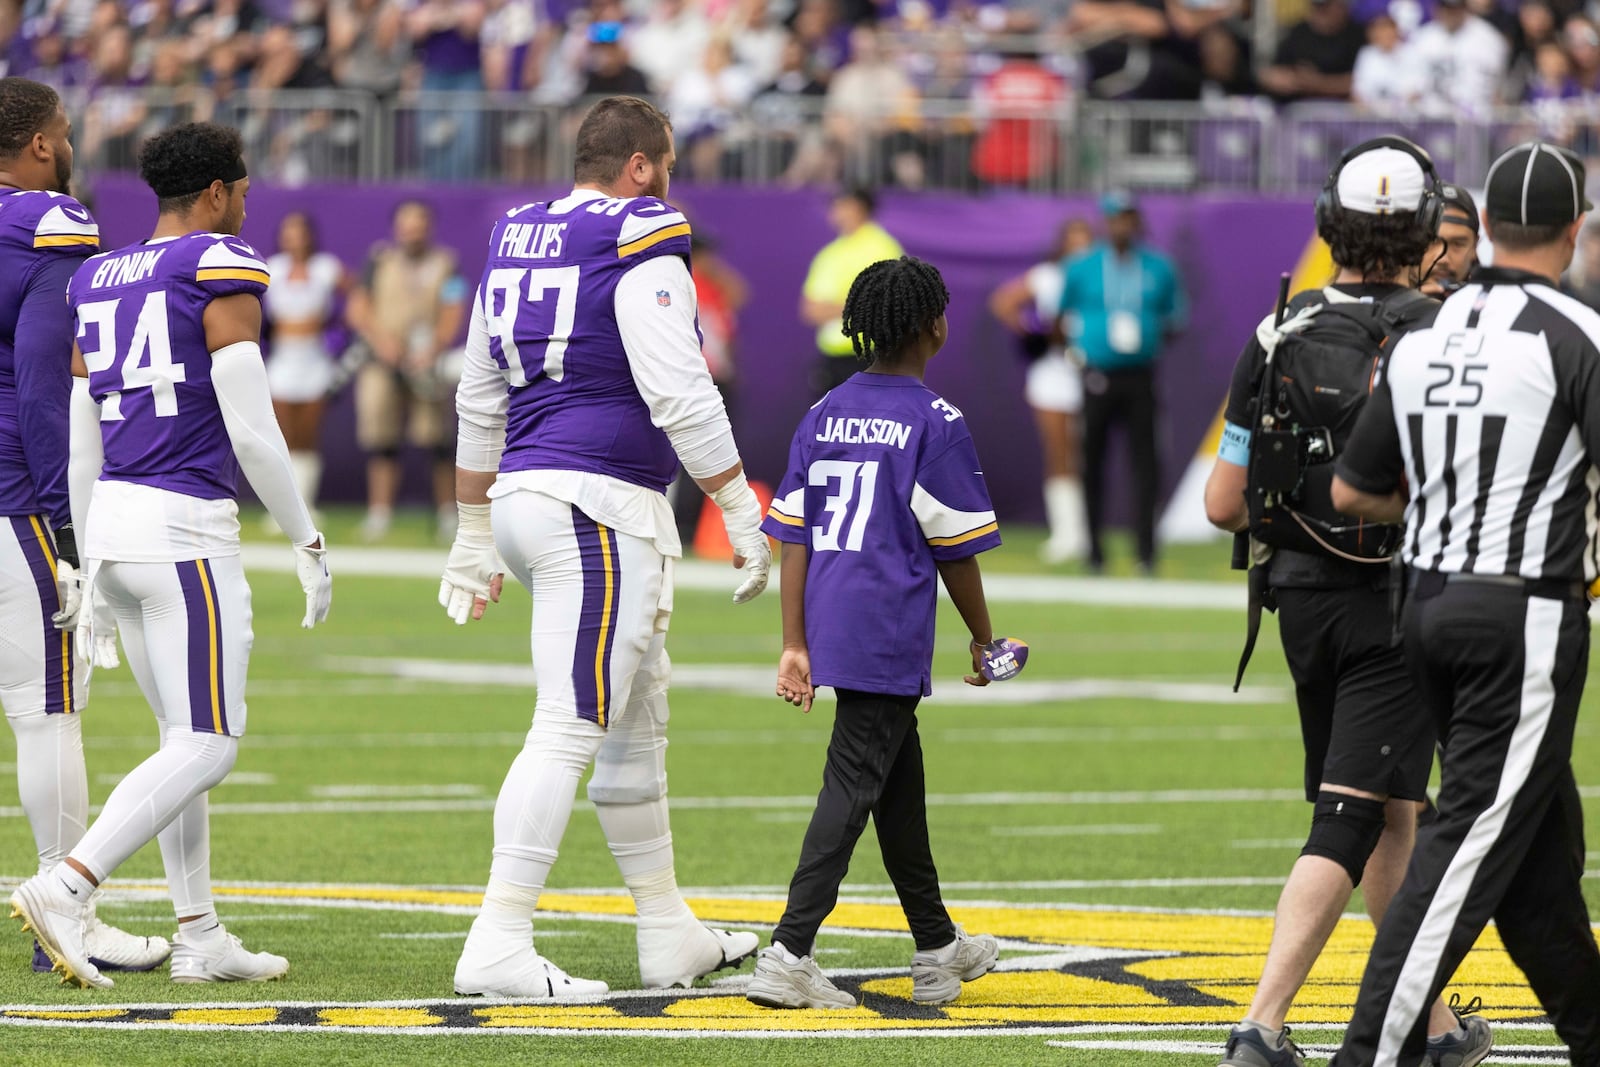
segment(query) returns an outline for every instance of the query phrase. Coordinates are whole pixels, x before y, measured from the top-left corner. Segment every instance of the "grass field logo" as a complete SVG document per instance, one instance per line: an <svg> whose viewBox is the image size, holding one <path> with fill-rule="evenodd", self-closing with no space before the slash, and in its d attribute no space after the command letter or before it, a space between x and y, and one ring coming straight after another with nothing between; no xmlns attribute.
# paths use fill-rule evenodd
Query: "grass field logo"
<svg viewBox="0 0 1600 1067"><path fill-rule="evenodd" d="M691 991L616 992L594 1003L489 1002L473 999L327 1004L314 1003L111 1005L86 996L84 1006L26 1005L0 1006L0 1024L191 1029L317 1030L374 1033L476 1032L707 1037L796 1035L850 1037L897 1034L1059 1033L1111 1025L1144 1029L1227 1026L1247 1008L1271 933L1270 917L1057 907L954 904L951 912L970 929L996 933L1005 951L997 971L965 987L959 1001L940 1007L915 1005L905 969L843 970L837 980L862 1003L849 1011L775 1011L751 1005L742 995L748 972ZM460 914L477 908L479 894L463 890L376 886L236 885L217 888L218 896L244 902L429 910ZM1341 922L1294 1010L1298 1026L1340 1026L1347 1022L1371 939L1370 925L1354 919ZM1497 1020L1538 1020L1543 1012L1491 931L1471 954L1452 988L1483 998L1485 1012ZM906 930L899 908L891 903L842 903L824 928L828 933L880 937ZM690 900L697 913L710 922L770 928L782 907L780 901L729 896ZM633 914L630 897L600 893L549 893L540 901L543 912L564 918L615 920Z"/></svg>

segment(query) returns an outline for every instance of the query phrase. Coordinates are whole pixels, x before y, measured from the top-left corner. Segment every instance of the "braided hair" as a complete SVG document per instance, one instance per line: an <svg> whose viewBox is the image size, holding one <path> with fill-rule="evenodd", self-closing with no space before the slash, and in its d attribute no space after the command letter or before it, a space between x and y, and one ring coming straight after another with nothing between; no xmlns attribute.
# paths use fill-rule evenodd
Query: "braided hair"
<svg viewBox="0 0 1600 1067"><path fill-rule="evenodd" d="M950 294L938 270L930 264L914 257L904 256L896 260L884 260L867 267L853 281L844 305L842 332L850 337L857 358L866 366L885 360L894 360L919 333L930 328L949 305Z"/></svg>

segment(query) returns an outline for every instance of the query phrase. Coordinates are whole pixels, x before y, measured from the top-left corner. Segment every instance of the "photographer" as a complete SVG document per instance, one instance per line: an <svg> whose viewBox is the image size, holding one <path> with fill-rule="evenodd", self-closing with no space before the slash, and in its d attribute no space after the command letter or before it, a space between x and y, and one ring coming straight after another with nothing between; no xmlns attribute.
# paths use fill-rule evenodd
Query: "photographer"
<svg viewBox="0 0 1600 1067"><path fill-rule="evenodd" d="M1389 562L1399 529L1343 522L1331 506L1332 463L1366 399L1372 371L1385 342L1439 306L1415 291L1431 258L1443 205L1431 159L1412 143L1391 136L1356 146L1341 157L1317 201L1318 234L1330 245L1338 272L1331 286L1301 294L1257 329L1236 366L1226 409L1222 445L1205 493L1208 519L1225 530L1252 534L1252 601L1276 602L1283 649L1294 681L1305 749L1305 796L1315 806L1308 839L1279 899L1272 945L1249 1014L1229 1035L1226 1067L1303 1067L1304 1059L1288 1036L1287 1014L1357 885L1365 878L1367 907L1376 925L1402 881L1414 840L1417 811L1428 780L1434 743L1432 722L1420 713L1403 654L1390 643ZM1477 1016L1463 1030L1449 1008L1435 1002L1430 1029L1456 1053L1489 1043L1488 1029ZM1284 454L1286 439L1291 492L1273 484L1272 459Z"/></svg>

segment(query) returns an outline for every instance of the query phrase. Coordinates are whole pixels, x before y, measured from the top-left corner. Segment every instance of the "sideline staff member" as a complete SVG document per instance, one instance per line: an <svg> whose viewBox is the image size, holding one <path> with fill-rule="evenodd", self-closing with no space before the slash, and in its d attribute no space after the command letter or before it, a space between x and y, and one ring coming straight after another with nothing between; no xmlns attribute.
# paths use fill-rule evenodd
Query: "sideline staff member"
<svg viewBox="0 0 1600 1067"><path fill-rule="evenodd" d="M1444 988L1490 918L1568 1047L1573 1067L1600 1067L1600 960L1581 888L1584 860L1581 805L1570 762L1575 722L1587 672L1590 632L1585 592L1597 575L1593 502L1600 476L1600 316L1555 289L1572 258L1587 202L1583 161L1565 149L1533 141L1497 159L1487 179L1486 221L1497 262L1441 305L1431 325L1399 341L1339 463L1332 496L1342 512L1385 523L1407 518L1404 558L1411 569L1410 602L1404 614L1405 649L1424 702L1439 722L1443 758L1438 821L1419 839L1408 874L1378 933L1343 1047L1333 1062L1340 1067L1413 1067L1424 1057L1426 1007Z"/></svg>
<svg viewBox="0 0 1600 1067"><path fill-rule="evenodd" d="M1089 531L1089 567L1096 572L1105 566L1101 533L1104 521L1105 471L1110 432L1117 422L1125 426L1133 464L1136 498L1136 539L1139 563L1144 571L1152 573L1155 563L1155 520L1159 475L1154 366L1166 338L1184 326L1188 306L1175 268L1167 257L1141 243L1142 219L1136 201L1127 193L1112 193L1103 198L1102 209L1107 221L1107 240L1067 264L1060 308L1069 342L1082 351L1084 398L1083 482Z"/></svg>
<svg viewBox="0 0 1600 1067"><path fill-rule="evenodd" d="M870 190L855 188L837 195L829 207L829 222L840 235L822 248L812 260L803 287L800 314L805 323L815 328L820 357L812 384L818 397L850 378L860 368L850 339L842 332L842 314L846 298L856 277L869 266L880 261L900 258L904 252L896 239L874 220L876 201Z"/></svg>
<svg viewBox="0 0 1600 1067"><path fill-rule="evenodd" d="M1223 1067L1303 1067L1304 1060L1287 1036L1289 1011L1359 883L1374 922L1379 923L1404 875L1414 839L1417 811L1432 765L1434 727L1416 713L1416 698L1403 655L1390 644L1389 567L1385 561L1351 562L1329 554L1276 547L1267 563L1285 655L1294 681L1305 752L1305 797L1315 805L1308 838L1278 901L1272 943L1247 1015L1229 1036ZM1318 212L1318 233L1329 244L1338 272L1331 287L1299 294L1288 304L1286 322L1313 306L1370 302L1396 333L1429 318L1438 305L1413 289L1437 249L1433 232L1445 199L1428 156L1409 142L1388 136L1354 147L1330 176ZM1226 408L1224 440L1206 489L1207 518L1226 531L1246 530L1249 440L1259 421L1252 411L1268 354L1260 338L1274 323L1270 316L1247 345L1236 366ZM1480 1018L1463 1033L1450 1009L1435 1001L1432 1028L1440 1052L1487 1053L1492 1037ZM1337 366L1365 371L1374 346L1368 339L1358 350L1325 353Z"/></svg>

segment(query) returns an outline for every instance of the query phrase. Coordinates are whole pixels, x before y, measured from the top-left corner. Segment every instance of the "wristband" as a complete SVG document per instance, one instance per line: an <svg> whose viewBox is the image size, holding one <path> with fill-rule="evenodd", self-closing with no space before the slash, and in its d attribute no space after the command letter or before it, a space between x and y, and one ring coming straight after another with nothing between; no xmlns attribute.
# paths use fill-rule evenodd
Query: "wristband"
<svg viewBox="0 0 1600 1067"><path fill-rule="evenodd" d="M472 504L457 502L458 522L457 538L464 544L475 545L493 544L493 537L491 515L492 504Z"/></svg>
<svg viewBox="0 0 1600 1067"><path fill-rule="evenodd" d="M54 530L54 538L56 554L59 559L68 563L75 569L80 569L80 558L73 525L69 522Z"/></svg>

